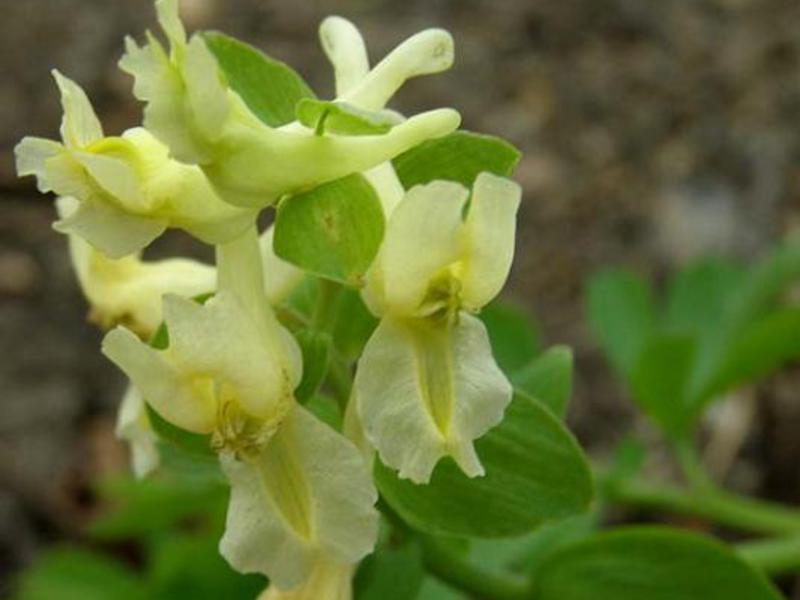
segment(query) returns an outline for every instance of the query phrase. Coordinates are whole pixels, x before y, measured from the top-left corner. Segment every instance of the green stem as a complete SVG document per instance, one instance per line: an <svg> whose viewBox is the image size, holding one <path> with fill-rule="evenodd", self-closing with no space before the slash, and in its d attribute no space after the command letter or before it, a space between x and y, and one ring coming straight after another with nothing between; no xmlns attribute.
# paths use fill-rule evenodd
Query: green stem
<svg viewBox="0 0 800 600"><path fill-rule="evenodd" d="M745 531L774 535L785 535L800 534L800 512L783 506L760 500L746 498L720 490L707 490L685 491L675 487L648 483L642 481L631 480L612 483L606 487L606 494L610 500L620 504L641 508L669 512L682 515L699 517L724 525Z"/></svg>
<svg viewBox="0 0 800 600"><path fill-rule="evenodd" d="M711 480L696 451L694 445L688 440L682 439L674 442L675 455L688 484L697 490L709 490L717 488L716 484Z"/></svg>
<svg viewBox="0 0 800 600"><path fill-rule="evenodd" d="M741 557L770 576L774 576L789 573L800 573L800 536L792 537L747 542L737 545L736 549Z"/></svg>
<svg viewBox="0 0 800 600"><path fill-rule="evenodd" d="M396 531L406 539L410 537L416 538L420 545L424 565L429 572L443 581L475 598L483 600L533 600L533 589L530 579L520 576L489 571L471 562L437 539L411 529L381 497L376 505Z"/></svg>
<svg viewBox="0 0 800 600"><path fill-rule="evenodd" d="M343 414L349 401L352 389L352 377L349 368L345 362L334 352L330 359L327 382L336 399Z"/></svg>
<svg viewBox="0 0 800 600"><path fill-rule="evenodd" d="M321 277L318 281L318 295L311 324L311 328L319 332L332 332L336 324L339 308L342 286L339 284Z"/></svg>
<svg viewBox="0 0 800 600"><path fill-rule="evenodd" d="M443 581L475 597L487 600L532 600L533 592L530 582L527 578L494 572L482 568L465 559L443 544L432 538L420 536L424 564L429 571Z"/></svg>

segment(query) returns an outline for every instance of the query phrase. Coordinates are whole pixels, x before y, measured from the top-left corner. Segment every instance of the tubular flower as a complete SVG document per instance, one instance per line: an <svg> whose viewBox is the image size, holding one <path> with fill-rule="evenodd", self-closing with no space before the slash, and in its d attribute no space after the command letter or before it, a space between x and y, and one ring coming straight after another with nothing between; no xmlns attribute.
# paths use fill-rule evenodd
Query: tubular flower
<svg viewBox="0 0 800 600"><path fill-rule="evenodd" d="M367 465L354 445L295 402L293 392L302 375L301 354L293 337L278 323L268 303L264 287L262 259L254 227L239 239L217 248L218 282L216 295L203 305L172 295L164 296L164 316L170 343L165 350L153 349L121 326L106 335L102 351L125 371L150 405L167 421L194 433L209 434L232 488L225 533L219 548L231 565L242 572L263 572L279 590L291 590L310 579L320 556L346 565L355 563L372 550L377 534L376 494Z"/></svg>
<svg viewBox="0 0 800 600"><path fill-rule="evenodd" d="M162 296L167 292L186 297L193 297L213 290L215 286L216 272L213 267L188 259L179 258L145 262L135 255L114 260L96 250L77 235L68 234L69 246L72 263L82 290L90 305L90 319L104 329L120 324L124 324L143 338L148 338L155 332L162 320L161 310ZM57 200L58 213L63 220L68 219L79 207L79 203L73 198L62 197Z"/></svg>
<svg viewBox="0 0 800 600"><path fill-rule="evenodd" d="M483 172L476 180L465 219L463 214L470 191L455 182L437 181L410 189L389 220L383 244L368 275L363 297L372 312L382 319L359 360L355 383L357 406L365 434L385 463L399 470L399 475L421 484L428 481L438 460L449 455L468 476L483 475L483 469L472 443L500 421L511 398L512 387L493 360L487 333L481 321L471 316L497 295L507 278L513 255L516 212L520 201L520 187L509 180Z"/></svg>
<svg viewBox="0 0 800 600"><path fill-rule="evenodd" d="M254 212L229 206L217 198L200 169L178 163L168 157L167 148L143 128L133 128L116 137L104 137L100 123L84 91L74 82L54 71L54 75L60 91L64 114L61 127L62 143L35 137L25 137L15 149L19 175L36 175L40 191L77 198L79 208L53 225L59 232L78 235L111 258L120 258L142 249L169 227L181 228L209 243L219 243L233 238L246 229L254 219Z"/></svg>
<svg viewBox="0 0 800 600"><path fill-rule="evenodd" d="M380 135L341 135L319 132L296 121L281 127L272 127L260 121L237 94L229 88L220 73L215 59L199 34L188 38L179 17L176 0L158 0L156 4L159 22L169 41L169 52L150 34L144 48L129 39L120 67L135 77L134 95L146 103L144 125L169 147L176 160L200 166L222 198L235 206L262 207L275 203L284 194L297 192L380 164L427 139L447 134L459 126L459 114L451 109L432 110L399 123ZM415 45L416 54L403 50L401 62L389 55L344 101L373 110L385 103L406 78L423 72L413 63L414 57L428 65L421 55L432 50L438 59L438 71L447 68L452 61L452 39L436 34L434 49L424 44Z"/></svg>

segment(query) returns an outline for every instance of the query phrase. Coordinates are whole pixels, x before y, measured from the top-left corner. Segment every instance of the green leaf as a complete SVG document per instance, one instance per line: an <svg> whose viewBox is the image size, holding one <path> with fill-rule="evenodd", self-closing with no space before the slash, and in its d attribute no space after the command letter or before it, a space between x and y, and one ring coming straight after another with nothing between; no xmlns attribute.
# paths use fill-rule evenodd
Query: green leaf
<svg viewBox="0 0 800 600"><path fill-rule="evenodd" d="M430 576L424 580L420 591L415 600L467 600L467 597L463 594L446 585L446 584Z"/></svg>
<svg viewBox="0 0 800 600"><path fill-rule="evenodd" d="M470 561L483 567L498 571L509 571L524 574L534 573L545 559L553 553L568 545L581 541L593 533L597 528L597 516L593 514L583 514L545 524L533 533L521 537L502 539L485 539L473 541L470 554Z"/></svg>
<svg viewBox="0 0 800 600"><path fill-rule="evenodd" d="M665 334L652 337L641 351L631 374L631 385L633 398L640 408L669 434L678 435L685 433L685 428L690 418L691 408L687 399L687 388L694 363L695 341L692 337Z"/></svg>
<svg viewBox="0 0 800 600"><path fill-rule="evenodd" d="M537 401L522 394L517 394L508 409L504 421L475 443L477 452L486 470L486 476L470 479L460 471L452 460L446 459L439 463L428 485L416 485L407 480L400 480L393 471L376 461L375 474L377 485L385 501L411 526L430 534L475 537L498 537L520 535L532 531L546 521L570 516L584 511L590 503L593 491L590 471L580 447L562 423Z"/></svg>
<svg viewBox="0 0 800 600"><path fill-rule="evenodd" d="M358 285L375 256L382 241L384 230L384 215L380 201L371 185L360 174L353 174L283 200L278 207L275 225L274 250L278 256L312 273L350 285Z"/></svg>
<svg viewBox="0 0 800 600"><path fill-rule="evenodd" d="M756 318L766 313L776 302L781 294L786 291L787 286L800 278L800 235L794 235L786 239L772 252L751 269L731 303L731 308L726 315L725 326L730 331L736 331Z"/></svg>
<svg viewBox="0 0 800 600"><path fill-rule="evenodd" d="M706 387L693 402L694 407L703 405L715 397L740 385L765 377L793 359L800 357L800 308L786 308L764 317L744 329L728 346L722 362Z"/></svg>
<svg viewBox="0 0 800 600"><path fill-rule="evenodd" d="M420 547L415 543L407 543L399 547L390 547L369 556L362 563L354 580L355 600L406 600L416 598L422 585L425 573L422 565Z"/></svg>
<svg viewBox="0 0 800 600"><path fill-rule="evenodd" d="M296 116L298 121L307 127L314 129L317 134L329 133L345 135L377 135L385 133L401 121L397 116L387 111L377 112L367 111L340 101L323 101L310 98L305 98L298 103L296 109Z"/></svg>
<svg viewBox="0 0 800 600"><path fill-rule="evenodd" d="M538 327L535 322L523 308L511 302L503 300L495 300L483 309L479 315L486 327L489 335L494 357L501 369L509 376L526 365L536 356L540 348L540 337Z"/></svg>
<svg viewBox="0 0 800 600"><path fill-rule="evenodd" d="M395 158L393 164L399 178L405 189L435 180L449 180L461 183L470 189L479 173L488 172L502 176L510 176L518 162L521 155L517 149L500 138L463 131L457 131L446 136L425 142Z"/></svg>
<svg viewBox="0 0 800 600"><path fill-rule="evenodd" d="M709 390L715 385L713 381L719 371L723 368L722 363L726 361L729 348L742 333L744 329L775 307L788 285L797 280L800 275L800 236L796 235L786 239L773 251L748 271L741 284L729 300L727 308L718 326L704 340L690 388L690 397L698 413L710 401Z"/></svg>
<svg viewBox="0 0 800 600"><path fill-rule="evenodd" d="M511 380L515 387L540 401L561 419L565 416L567 405L572 393L573 356L570 348L566 346L555 346L545 351L519 370L512 374Z"/></svg>
<svg viewBox="0 0 800 600"><path fill-rule="evenodd" d="M98 492L109 504L109 510L91 523L89 531L96 539L117 540L159 533L191 518L207 519L213 516L223 516L226 499L226 487L220 482L196 481L185 479L173 482L158 478L142 481L124 478L101 481Z"/></svg>
<svg viewBox="0 0 800 600"><path fill-rule="evenodd" d="M298 73L283 62L271 58L259 50L243 42L218 32L207 32L202 34L207 46L214 55L231 88L239 95L248 107L257 117L268 125L276 127L295 121L295 108L300 99L316 97L313 92Z"/></svg>
<svg viewBox="0 0 800 600"><path fill-rule="evenodd" d="M534 583L536 600L595 600L602 598L622 600L779 600L781 596L764 577L720 543L698 535L656 527L623 528L611 533L600 534L552 555L538 570Z"/></svg>
<svg viewBox="0 0 800 600"><path fill-rule="evenodd" d="M146 588L135 573L118 562L100 555L83 550L64 548L52 548L41 556L31 569L22 576L16 600L107 600L111 594L115 600L144 600L149 598Z"/></svg>
<svg viewBox="0 0 800 600"><path fill-rule="evenodd" d="M378 320L369 311L361 298L359 291L351 289L343 289L340 294L337 318L333 335L335 345L341 355L349 361L355 361L361 354L365 345L377 326Z"/></svg>
<svg viewBox="0 0 800 600"><path fill-rule="evenodd" d="M249 600L257 597L267 584L266 580L258 575L245 575L235 572L219 554L218 539L222 532L215 531L196 535L179 535L163 536L153 547L149 562L150 567L147 576L152 591L150 596L165 600L188 598L195 600L207 600L234 599Z"/></svg>
<svg viewBox="0 0 800 600"><path fill-rule="evenodd" d="M309 329L298 331L295 335L302 352L303 364L303 370L302 379L295 392L296 399L302 403L315 395L326 376L329 365L332 346L332 338L330 334Z"/></svg>
<svg viewBox="0 0 800 600"><path fill-rule="evenodd" d="M677 333L705 335L716 327L724 314L731 297L740 285L744 276L744 270L737 265L727 261L716 259L706 259L693 264L679 272L671 282L668 292L664 324L669 331Z"/></svg>
<svg viewBox="0 0 800 600"><path fill-rule="evenodd" d="M648 338L655 326L655 318L651 291L647 283L639 277L627 271L621 270L607 270L593 276L588 284L587 305L588 321L608 359L616 370L625 377L629 377Z"/></svg>

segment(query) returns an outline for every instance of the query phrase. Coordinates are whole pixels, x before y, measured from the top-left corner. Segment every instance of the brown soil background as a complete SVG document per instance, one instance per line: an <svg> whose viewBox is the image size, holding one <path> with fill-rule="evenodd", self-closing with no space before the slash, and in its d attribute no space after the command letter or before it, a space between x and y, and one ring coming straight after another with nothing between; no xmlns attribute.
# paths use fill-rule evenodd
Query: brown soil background
<svg viewBox="0 0 800 600"><path fill-rule="evenodd" d="M410 34L434 24L451 30L457 42L457 65L446 74L409 83L394 106L404 112L450 105L461 110L466 128L506 137L525 152L517 176L526 190L519 226L517 258L507 292L538 317L548 343L568 343L577 349L577 380L570 420L580 439L599 458L631 427L650 435L647 425L636 419L592 342L582 318L582 284L587 274L610 263L630 266L661 280L694 256L712 253L745 258L757 255L800 219L800 4L795 0L368 0L283 2L272 0L186 0L183 11L190 28L217 28L253 43L295 66L323 96L332 93L331 72L316 41L317 25L326 14L345 15L362 27L374 60ZM52 231L53 203L14 175L12 147L25 133L56 137L60 112L49 69L56 67L88 88L109 133L137 124L140 109L130 96L130 81L115 68L124 37L154 26L153 10L148 0L0 0L0 433L0 595L7 590L12 574L29 563L43 546L64 536L76 536L93 507L87 484L96 474L123 468L125 451L113 440L113 414L122 389L122 379L98 352L99 335L85 320L86 309L71 272L64 239ZM736 459L709 457L729 486L795 504L800 500L800 371L790 369L740 396L730 410L709 419L707 437ZM180 252L209 256L184 237L173 236L158 243L152 255ZM800 599L800 588L786 580L787 593Z"/></svg>

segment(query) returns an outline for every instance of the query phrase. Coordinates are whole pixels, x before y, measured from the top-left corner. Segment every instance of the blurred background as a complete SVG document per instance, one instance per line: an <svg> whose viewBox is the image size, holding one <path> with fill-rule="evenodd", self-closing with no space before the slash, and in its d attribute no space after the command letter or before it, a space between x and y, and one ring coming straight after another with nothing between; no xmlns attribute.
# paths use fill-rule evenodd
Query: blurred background
<svg viewBox="0 0 800 600"><path fill-rule="evenodd" d="M603 265L624 264L660 281L693 257L711 254L748 259L759 254L800 222L800 4L795 0L315 0L300 2L267 0L183 0L183 14L189 28L217 28L256 45L294 66L324 98L333 95L332 73L316 40L317 25L329 13L348 17L362 29L375 61L407 36L430 25L448 28L456 38L457 63L449 73L409 82L393 107L405 112L450 105L462 111L465 128L506 137L525 153L516 175L526 191L520 217L517 256L507 293L538 319L546 342L571 344L577 352L576 391L569 422L592 454L601 457L631 426L647 432L647 424L637 423L584 325L582 289L585 278ZM32 179L16 180L11 149L24 134L56 137L61 110L49 70L55 67L84 85L110 134L139 123L140 108L130 94L131 80L116 69L125 34L140 35L156 21L150 0L0 0L0 333L0 597L15 574L54 540L75 538L96 509L90 482L100 475L125 470L126 452L113 436L115 410L124 387L120 375L98 352L99 333L86 322L86 309L71 271L65 239L49 229L54 216L52 199L37 195ZM724 473L732 488L796 504L800 499L800 370L788 370L743 395L738 414L712 416L708 434L735 422L742 451ZM190 253L208 258L208 253L179 235L159 242L152 254Z"/></svg>

